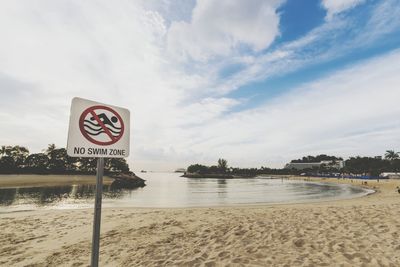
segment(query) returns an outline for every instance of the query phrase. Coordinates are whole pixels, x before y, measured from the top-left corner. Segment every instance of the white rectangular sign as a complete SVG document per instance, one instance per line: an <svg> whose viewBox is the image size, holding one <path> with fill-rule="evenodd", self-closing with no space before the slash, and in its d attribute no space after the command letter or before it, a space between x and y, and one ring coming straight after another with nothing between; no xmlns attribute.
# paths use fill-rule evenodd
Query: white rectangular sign
<svg viewBox="0 0 400 267"><path fill-rule="evenodd" d="M72 99L67 147L67 154L72 157L94 157L117 158L121 158L129 156L130 124L130 113L128 109L107 105L76 97Z"/></svg>

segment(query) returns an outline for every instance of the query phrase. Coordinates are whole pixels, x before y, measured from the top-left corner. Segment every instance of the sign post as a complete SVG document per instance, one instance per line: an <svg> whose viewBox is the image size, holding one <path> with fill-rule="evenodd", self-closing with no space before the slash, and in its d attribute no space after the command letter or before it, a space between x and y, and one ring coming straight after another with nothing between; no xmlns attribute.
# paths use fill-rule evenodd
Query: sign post
<svg viewBox="0 0 400 267"><path fill-rule="evenodd" d="M98 266L99 254L99 245L101 217L102 195L103 178L104 168L104 158L98 158L97 161L96 187L95 203L94 212L93 228L92 243L91 266L96 267Z"/></svg>
<svg viewBox="0 0 400 267"><path fill-rule="evenodd" d="M72 157L88 157L97 158L96 183L96 189L93 226L91 262L91 267L97 267L99 260L100 232L101 216L102 194L104 167L104 158L121 158L129 156L129 145L130 129L129 125L130 121L130 112L126 109L103 104L80 98L75 98L72 100L67 147L67 154Z"/></svg>

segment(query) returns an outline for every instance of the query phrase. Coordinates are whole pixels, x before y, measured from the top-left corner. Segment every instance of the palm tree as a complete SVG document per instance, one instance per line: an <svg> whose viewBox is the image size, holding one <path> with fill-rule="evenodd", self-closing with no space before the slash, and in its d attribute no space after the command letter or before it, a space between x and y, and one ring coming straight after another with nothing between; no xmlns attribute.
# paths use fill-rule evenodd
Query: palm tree
<svg viewBox="0 0 400 267"><path fill-rule="evenodd" d="M390 160L400 159L399 158L399 152L395 152L394 150L387 150L385 154L385 159Z"/></svg>
<svg viewBox="0 0 400 267"><path fill-rule="evenodd" d="M16 166L20 167L24 167L22 166L25 160L29 155L29 151L26 147L20 146L19 147L18 145L11 148L11 155L13 158L16 164Z"/></svg>
<svg viewBox="0 0 400 267"><path fill-rule="evenodd" d="M224 172L226 172L228 166L227 164L227 160L221 158L219 159L218 160L218 168Z"/></svg>
<svg viewBox="0 0 400 267"><path fill-rule="evenodd" d="M2 146L0 150L2 156L11 156L13 148L12 146Z"/></svg>
<svg viewBox="0 0 400 267"><path fill-rule="evenodd" d="M2 145L4 146L1 146L0 151L0 156L1 156L5 155L6 151L6 146Z"/></svg>
<svg viewBox="0 0 400 267"><path fill-rule="evenodd" d="M48 153L48 155L52 153L56 148L55 144L49 144L47 149L45 151L47 155Z"/></svg>

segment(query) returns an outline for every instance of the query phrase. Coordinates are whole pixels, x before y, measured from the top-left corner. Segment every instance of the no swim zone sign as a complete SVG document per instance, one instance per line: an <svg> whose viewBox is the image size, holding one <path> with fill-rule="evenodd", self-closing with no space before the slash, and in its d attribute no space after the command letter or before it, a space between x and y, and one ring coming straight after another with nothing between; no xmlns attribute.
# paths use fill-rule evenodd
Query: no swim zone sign
<svg viewBox="0 0 400 267"><path fill-rule="evenodd" d="M67 154L72 157L95 157L120 158L129 156L130 118L130 114L129 110L123 108L107 105L76 97L72 100L67 147Z"/></svg>

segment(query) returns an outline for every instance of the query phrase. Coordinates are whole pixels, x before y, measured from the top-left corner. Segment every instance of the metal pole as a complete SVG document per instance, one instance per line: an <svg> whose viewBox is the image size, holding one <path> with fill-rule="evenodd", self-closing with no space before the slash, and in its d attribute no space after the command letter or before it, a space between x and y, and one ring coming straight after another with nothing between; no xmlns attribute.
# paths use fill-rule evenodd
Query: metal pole
<svg viewBox="0 0 400 267"><path fill-rule="evenodd" d="M103 180L104 166L104 158L98 158L97 161L96 190L95 202L94 213L93 230L92 243L91 266L92 267L98 267L99 255L100 228L101 218L102 193Z"/></svg>

